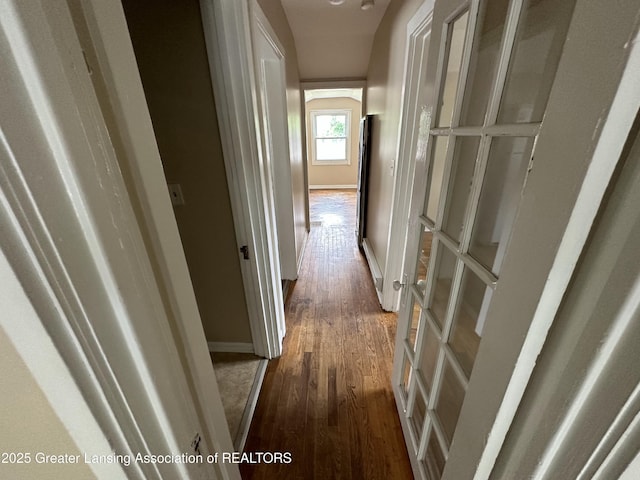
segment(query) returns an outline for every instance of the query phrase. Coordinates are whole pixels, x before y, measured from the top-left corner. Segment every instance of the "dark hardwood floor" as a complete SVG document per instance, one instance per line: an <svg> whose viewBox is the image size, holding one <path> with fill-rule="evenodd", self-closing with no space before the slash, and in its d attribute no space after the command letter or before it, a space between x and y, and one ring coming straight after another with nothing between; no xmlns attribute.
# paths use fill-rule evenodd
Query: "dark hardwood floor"
<svg viewBox="0 0 640 480"><path fill-rule="evenodd" d="M310 202L312 227L300 276L291 289L286 305L287 332L282 357L269 363L244 452L291 452L291 464L241 464L241 473L244 480L281 479L411 479L412 475L391 388L391 371L397 315L381 311L366 263L355 242L355 191L311 191Z"/></svg>

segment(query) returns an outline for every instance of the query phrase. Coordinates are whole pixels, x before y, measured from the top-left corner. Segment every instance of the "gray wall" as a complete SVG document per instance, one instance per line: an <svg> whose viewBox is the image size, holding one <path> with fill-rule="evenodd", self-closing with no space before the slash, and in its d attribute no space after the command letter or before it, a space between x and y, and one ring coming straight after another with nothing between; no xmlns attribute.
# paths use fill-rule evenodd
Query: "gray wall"
<svg viewBox="0 0 640 480"><path fill-rule="evenodd" d="M367 78L366 101L367 114L374 114L373 132L372 136L367 235L374 254L382 269L386 261L394 180L391 170L396 161L404 71L406 39L406 29L408 22L423 2L419 0L406 0L402 2L396 1L391 2L376 33L372 50Z"/></svg>

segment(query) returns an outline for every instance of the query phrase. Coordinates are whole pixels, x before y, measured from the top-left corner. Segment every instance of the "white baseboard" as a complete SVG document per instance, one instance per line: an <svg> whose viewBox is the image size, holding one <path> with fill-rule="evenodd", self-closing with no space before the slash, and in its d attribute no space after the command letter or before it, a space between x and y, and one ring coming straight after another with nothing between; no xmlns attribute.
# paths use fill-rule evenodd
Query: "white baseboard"
<svg viewBox="0 0 640 480"><path fill-rule="evenodd" d="M259 364L255 379L250 393L247 402L239 428L234 441L234 447L236 451L242 452L247 439L251 423L253 417L268 364L268 360L264 359Z"/></svg>
<svg viewBox="0 0 640 480"><path fill-rule="evenodd" d="M309 233L308 231L305 231L299 257L298 256L297 263L297 273L299 277L299 275L302 267L302 263L306 249L308 241Z"/></svg>
<svg viewBox="0 0 640 480"><path fill-rule="evenodd" d="M363 240L363 248L367 261L374 283L379 300L382 304L382 302L383 275L379 265L371 247L367 238L363 239Z"/></svg>
<svg viewBox="0 0 640 480"><path fill-rule="evenodd" d="M318 189L357 189L357 185L356 184L350 185L352 184L343 184L339 185L309 185L309 189L311 190Z"/></svg>
<svg viewBox="0 0 640 480"><path fill-rule="evenodd" d="M219 352L242 353L254 353L254 347L252 343L228 342L208 342L208 348L210 352Z"/></svg>

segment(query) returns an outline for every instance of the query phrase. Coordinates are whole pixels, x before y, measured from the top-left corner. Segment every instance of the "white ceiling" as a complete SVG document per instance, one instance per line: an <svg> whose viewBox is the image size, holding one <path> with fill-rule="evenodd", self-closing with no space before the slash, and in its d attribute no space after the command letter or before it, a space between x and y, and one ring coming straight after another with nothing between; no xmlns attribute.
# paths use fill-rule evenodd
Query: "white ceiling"
<svg viewBox="0 0 640 480"><path fill-rule="evenodd" d="M348 78L366 78L367 71L374 35L391 0L375 0L375 6L368 10L360 10L361 0L346 0L343 5L335 6L331 5L328 0L281 0L296 43L299 71L301 80L339 79Z"/></svg>

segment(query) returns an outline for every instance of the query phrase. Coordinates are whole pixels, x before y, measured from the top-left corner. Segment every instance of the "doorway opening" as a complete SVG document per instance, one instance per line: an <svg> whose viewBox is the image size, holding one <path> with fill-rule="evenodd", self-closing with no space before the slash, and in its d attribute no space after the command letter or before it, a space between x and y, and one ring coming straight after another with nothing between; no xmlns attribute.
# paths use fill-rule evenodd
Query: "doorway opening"
<svg viewBox="0 0 640 480"><path fill-rule="evenodd" d="M352 221L355 227L356 211L356 193L358 185L360 122L363 111L363 86L346 88L304 88L304 111L306 132L307 168L310 229L322 225L338 224L345 225Z"/></svg>
<svg viewBox="0 0 640 480"><path fill-rule="evenodd" d="M252 329L242 274L243 251L237 247L244 243L234 227L233 209L223 156L221 131L217 119L206 49L201 12L197 2L189 2L177 9L171 1L154 2L152 9L149 2L123 0L123 9L161 159L164 176L169 186L175 219L207 345L233 447L238 450L242 449L267 362L255 351L256 336ZM185 30L175 30L174 25L181 25Z"/></svg>

